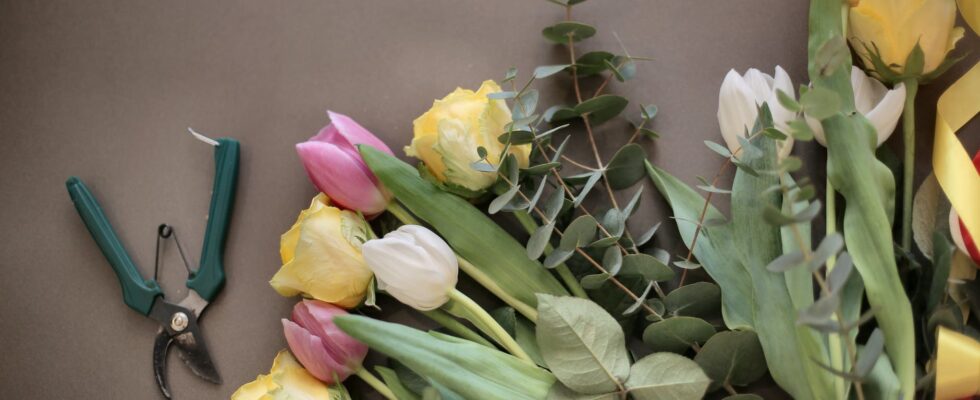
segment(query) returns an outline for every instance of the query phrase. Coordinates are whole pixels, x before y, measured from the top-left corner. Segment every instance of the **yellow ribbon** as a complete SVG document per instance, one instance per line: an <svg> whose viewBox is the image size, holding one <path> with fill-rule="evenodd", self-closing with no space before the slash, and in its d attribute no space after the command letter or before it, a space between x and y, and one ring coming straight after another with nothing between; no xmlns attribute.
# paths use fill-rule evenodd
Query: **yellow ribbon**
<svg viewBox="0 0 980 400"><path fill-rule="evenodd" d="M935 174L941 186L972 237L980 239L980 176L974 167L970 156L956 136L955 131L961 128L980 111L980 63L978 63L945 91L937 103L937 114L933 153L933 165ZM959 0L960 12L973 29L980 29L980 0Z"/></svg>
<svg viewBox="0 0 980 400"><path fill-rule="evenodd" d="M970 337L940 326L937 341L938 347L936 365L936 387L935 400L941 400L960 399L980 394L980 343Z"/></svg>

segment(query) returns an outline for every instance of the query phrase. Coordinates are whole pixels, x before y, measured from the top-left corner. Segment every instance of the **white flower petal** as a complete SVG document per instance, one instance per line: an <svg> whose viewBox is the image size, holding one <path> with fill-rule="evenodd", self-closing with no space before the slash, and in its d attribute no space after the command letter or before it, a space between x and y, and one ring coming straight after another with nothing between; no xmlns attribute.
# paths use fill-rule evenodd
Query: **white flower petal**
<svg viewBox="0 0 980 400"><path fill-rule="evenodd" d="M757 116L757 110L751 90L742 77L732 69L726 76L722 84L719 94L718 120L722 136L730 150L734 152L741 147L737 137L745 137L746 130L751 128Z"/></svg>
<svg viewBox="0 0 980 400"><path fill-rule="evenodd" d="M900 83L893 89L887 92L877 105L865 114L875 128L877 133L877 146L881 146L893 133L903 112L907 95L905 85Z"/></svg>

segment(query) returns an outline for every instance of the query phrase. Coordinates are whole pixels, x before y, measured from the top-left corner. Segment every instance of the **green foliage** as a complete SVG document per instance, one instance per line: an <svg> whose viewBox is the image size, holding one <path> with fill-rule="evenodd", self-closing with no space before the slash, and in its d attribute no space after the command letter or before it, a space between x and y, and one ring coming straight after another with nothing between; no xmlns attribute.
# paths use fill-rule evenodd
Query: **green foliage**
<svg viewBox="0 0 980 400"><path fill-rule="evenodd" d="M623 332L616 320L593 302L581 298L538 295L538 309L537 340L544 360L557 379L567 387L579 393L598 394L616 391L630 374L629 357L626 350Z"/></svg>
<svg viewBox="0 0 980 400"><path fill-rule="evenodd" d="M679 316L665 319L649 325L643 332L643 341L654 351L658 352L662 351L683 354L694 346L703 344L716 333L714 327L709 323L699 318Z"/></svg>
<svg viewBox="0 0 980 400"><path fill-rule="evenodd" d="M373 349L399 361L415 372L465 398L502 399L544 399L555 378L548 372L510 355L469 341L436 333L427 333L401 325L376 320L361 316L348 315L335 317L334 321L340 329Z"/></svg>
<svg viewBox="0 0 980 400"><path fill-rule="evenodd" d="M619 115L626 107L628 103L627 99L621 96L606 94L585 100L573 108L574 112L581 116L587 115L591 122L596 125L603 123Z"/></svg>
<svg viewBox="0 0 980 400"><path fill-rule="evenodd" d="M694 399L703 397L709 384L710 380L696 363L687 358L669 353L656 353L639 360L632 366L629 379L625 383L628 392L634 399L643 400Z"/></svg>
<svg viewBox="0 0 980 400"><path fill-rule="evenodd" d="M628 144L620 149L612 158L606 167L606 177L609 185L615 190L627 189L645 176L645 168L644 163L646 159L646 153L641 146L634 144Z"/></svg>
<svg viewBox="0 0 980 400"><path fill-rule="evenodd" d="M577 42L593 36L596 32L595 28L589 25L580 22L570 21L563 21L543 29L542 35L550 41L560 44L568 44L569 40L573 42Z"/></svg>
<svg viewBox="0 0 980 400"><path fill-rule="evenodd" d="M694 360L713 381L712 387L716 388L725 384L737 386L744 386L752 383L764 376L767 370L765 357L757 335L752 331L727 331L713 335L702 348Z"/></svg>

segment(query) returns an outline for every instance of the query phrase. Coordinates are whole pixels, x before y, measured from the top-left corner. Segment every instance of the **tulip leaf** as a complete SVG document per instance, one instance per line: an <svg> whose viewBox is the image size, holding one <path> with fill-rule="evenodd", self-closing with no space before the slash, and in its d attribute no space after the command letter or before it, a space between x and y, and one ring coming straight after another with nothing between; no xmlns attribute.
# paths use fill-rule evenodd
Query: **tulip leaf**
<svg viewBox="0 0 980 400"><path fill-rule="evenodd" d="M712 387L717 387L726 383L737 386L745 386L763 377L767 373L766 360L756 332L750 331L726 331L718 333L711 337L696 356L694 360L713 381ZM796 356L794 353L788 356Z"/></svg>
<svg viewBox="0 0 980 400"><path fill-rule="evenodd" d="M640 145L634 143L625 146L618 150L606 166L606 176L607 182L613 190L619 190L627 188L643 178L645 171L644 162L646 159L646 153Z"/></svg>
<svg viewBox="0 0 980 400"><path fill-rule="evenodd" d="M685 357L669 353L656 353L643 358L638 361L632 366L629 378L626 382L626 388L633 399L645 400L699 399L703 397L711 382L709 378L697 363Z"/></svg>
<svg viewBox="0 0 980 400"><path fill-rule="evenodd" d="M457 253L472 264L478 271L463 271L475 274L478 281L518 310L534 320L534 316L526 307L536 307L535 293L568 294L564 288L550 272L541 267L538 262L527 257L523 246L508 233L474 206L462 198L444 191L420 177L416 169L392 156L367 146L359 146L362 156L371 170L402 205L437 231Z"/></svg>
<svg viewBox="0 0 980 400"><path fill-rule="evenodd" d="M545 397L554 382L554 376L543 369L505 353L462 339L436 333L426 333L403 325L385 322L361 316L347 315L334 317L334 321L338 327L349 335L373 349L399 361L412 370L438 384L465 398L498 399L540 399Z"/></svg>
<svg viewBox="0 0 980 400"><path fill-rule="evenodd" d="M418 400L419 398L416 394L412 392L403 384L394 370L383 366L376 366L375 369L381 377L385 384L395 395L398 400Z"/></svg>
<svg viewBox="0 0 980 400"><path fill-rule="evenodd" d="M572 42L577 42L590 37L596 33L596 29L589 25L580 22L570 21L564 21L548 27L544 28L542 35L546 38L558 44L568 44L570 38Z"/></svg>
<svg viewBox="0 0 980 400"><path fill-rule="evenodd" d="M629 357L626 350L623 331L615 319L595 303L588 300L574 297L558 297L542 294L538 298L538 310L537 339L543 358L555 376L562 384L579 393L592 394L607 393L616 390L629 375Z"/></svg>
<svg viewBox="0 0 980 400"><path fill-rule="evenodd" d="M655 352L668 352L682 354L692 348L695 344L699 345L704 343L716 333L714 327L709 323L699 318L682 316L663 319L650 325L643 332L643 342L650 346L651 350Z"/></svg>
<svg viewBox="0 0 980 400"><path fill-rule="evenodd" d="M620 96L607 94L591 98L586 100L574 107L574 111L579 115L588 115L589 120L594 124L598 125L618 115L624 110L628 103L627 99Z"/></svg>
<svg viewBox="0 0 980 400"><path fill-rule="evenodd" d="M577 59L575 66L577 75L581 78L598 74L604 71L608 68L606 62L611 60L615 57L612 53L601 51L592 51L584 54Z"/></svg>
<svg viewBox="0 0 980 400"><path fill-rule="evenodd" d="M548 77L557 73L569 67L569 64L562 64L560 65L554 65L540 66L535 69L533 74L535 79L540 79Z"/></svg>
<svg viewBox="0 0 980 400"><path fill-rule="evenodd" d="M716 284L702 281L679 287L667 294L664 300L667 311L674 315L687 316L693 316L703 318L708 318L719 314L721 303L721 290Z"/></svg>
<svg viewBox="0 0 980 400"><path fill-rule="evenodd" d="M723 313L725 322L729 329L744 329L751 328L753 324L752 304L754 296L752 283L744 266L738 258L730 256L739 252L735 245L731 224L711 227L702 227L702 231L695 243L693 253L704 265L707 272L721 288ZM673 176L647 163L647 172L672 209L679 233L687 248L691 247L695 232L698 228L697 221L706 203L704 198L694 190ZM706 218L723 218L722 214L709 203L706 214Z"/></svg>
<svg viewBox="0 0 980 400"><path fill-rule="evenodd" d="M846 42L841 36L835 36L824 43L816 52L812 62L817 67L819 75L826 77L833 75L837 70L837 68L849 63L850 51Z"/></svg>
<svg viewBox="0 0 980 400"><path fill-rule="evenodd" d="M820 120L826 119L838 113L841 108L841 100L839 95L835 92L829 89L821 87L815 87L800 96L800 102L804 113L813 118Z"/></svg>

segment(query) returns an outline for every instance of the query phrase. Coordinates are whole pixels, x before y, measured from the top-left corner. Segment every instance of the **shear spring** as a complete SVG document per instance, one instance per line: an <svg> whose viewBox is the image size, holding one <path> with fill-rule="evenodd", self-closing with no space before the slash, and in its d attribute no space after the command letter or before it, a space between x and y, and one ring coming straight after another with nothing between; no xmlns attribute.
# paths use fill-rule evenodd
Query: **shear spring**
<svg viewBox="0 0 980 400"><path fill-rule="evenodd" d="M177 246L177 248L186 270L189 276L194 274L189 262L184 252L175 230L173 227L167 224L162 224L158 226L157 232L156 251L154 270L154 280L158 280L158 273L161 262L162 247L160 243L172 237Z"/></svg>

